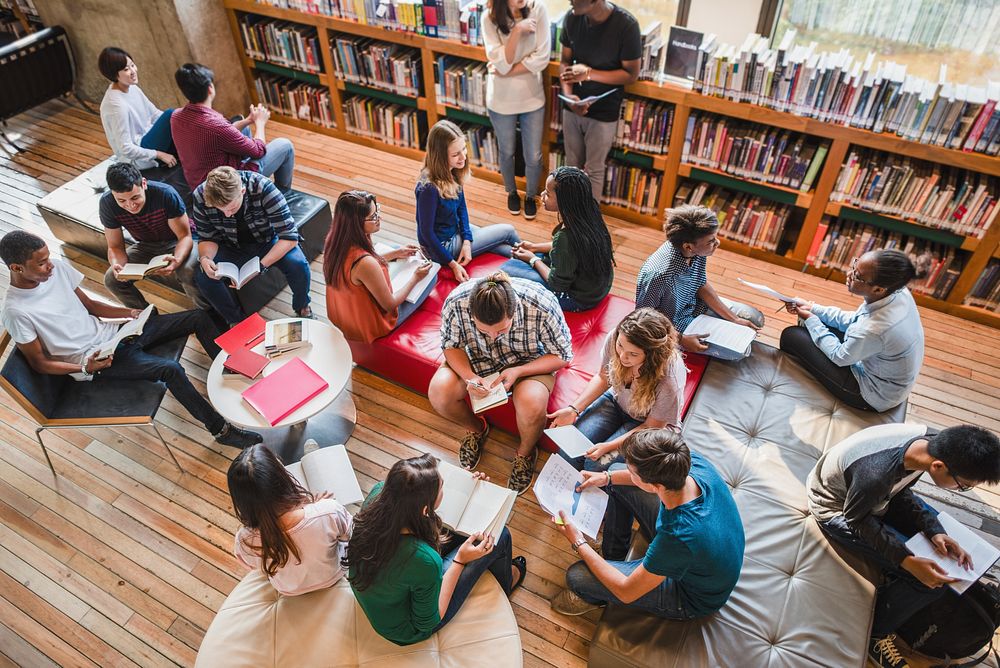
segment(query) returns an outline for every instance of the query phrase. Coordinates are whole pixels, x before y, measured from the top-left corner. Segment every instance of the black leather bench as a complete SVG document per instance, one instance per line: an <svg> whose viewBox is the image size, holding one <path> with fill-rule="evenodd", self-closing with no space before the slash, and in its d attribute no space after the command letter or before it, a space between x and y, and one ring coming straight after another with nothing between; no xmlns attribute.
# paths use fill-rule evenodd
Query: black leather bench
<svg viewBox="0 0 1000 668"><path fill-rule="evenodd" d="M103 259L107 258L107 246L98 212L100 196L107 190L104 176L112 160L108 159L70 181L40 200L37 205L42 216L55 236L70 246ZM309 261L314 260L322 251L324 240L333 219L328 200L302 192L293 190L284 194L300 234L302 250ZM282 272L267 272L244 286L239 292L239 299L246 313L256 312L278 294L287 284ZM164 181L174 186L189 205L190 194L179 167L167 170L147 170L143 172L147 179ZM153 276L149 278L176 291L181 292L180 286L174 277Z"/></svg>

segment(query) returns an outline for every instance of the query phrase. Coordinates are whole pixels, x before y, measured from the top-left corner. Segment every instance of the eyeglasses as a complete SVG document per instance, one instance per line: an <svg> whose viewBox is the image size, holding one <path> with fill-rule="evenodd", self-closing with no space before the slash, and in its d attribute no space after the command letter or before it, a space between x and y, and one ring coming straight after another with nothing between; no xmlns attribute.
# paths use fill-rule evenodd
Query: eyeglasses
<svg viewBox="0 0 1000 668"><path fill-rule="evenodd" d="M966 492L974 488L974 485L966 485L960 482L956 476L949 470L949 474L952 478L955 483L956 487L956 491L961 492Z"/></svg>
<svg viewBox="0 0 1000 668"><path fill-rule="evenodd" d="M859 258L856 258L852 261L850 270L848 274L849 276L853 277L852 280L859 283L875 287L875 285L872 281L866 280L862 278L858 275L857 265Z"/></svg>
<svg viewBox="0 0 1000 668"><path fill-rule="evenodd" d="M365 218L365 221L377 222L381 222L381 208L380 204L375 204L375 212L371 215Z"/></svg>

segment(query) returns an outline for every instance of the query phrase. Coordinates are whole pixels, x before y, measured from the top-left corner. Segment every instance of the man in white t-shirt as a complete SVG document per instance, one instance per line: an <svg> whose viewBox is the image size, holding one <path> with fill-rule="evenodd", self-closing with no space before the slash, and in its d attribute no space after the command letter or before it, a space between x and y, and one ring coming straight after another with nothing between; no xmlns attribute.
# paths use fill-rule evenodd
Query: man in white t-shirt
<svg viewBox="0 0 1000 668"><path fill-rule="evenodd" d="M165 315L152 314L139 337L119 343L112 356L100 359L97 350L116 335L120 324L104 322L99 318L136 318L141 310L114 306L90 298L79 286L84 276L70 265L52 259L43 239L27 232L18 230L6 234L0 241L0 257L11 271L11 280L0 316L0 321L35 372L56 375L70 375L77 380L90 380L97 376L104 379L132 379L164 382L171 393L222 444L243 448L263 440L259 434L241 429L227 422L194 387L179 362L150 354L146 349L181 336L196 335L206 352L213 357L221 351L213 339L220 333L206 312L197 310Z"/></svg>

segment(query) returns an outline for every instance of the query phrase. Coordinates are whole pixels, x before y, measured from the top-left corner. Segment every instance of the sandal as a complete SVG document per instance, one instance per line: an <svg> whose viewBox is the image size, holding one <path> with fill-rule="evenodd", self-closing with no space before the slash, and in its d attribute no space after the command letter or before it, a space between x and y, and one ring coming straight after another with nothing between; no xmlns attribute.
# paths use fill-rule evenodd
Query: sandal
<svg viewBox="0 0 1000 668"><path fill-rule="evenodd" d="M525 579L527 570L526 563L526 558L523 556L517 556L512 559L511 564L519 570L519 575L516 581L511 588L511 594L521 586Z"/></svg>

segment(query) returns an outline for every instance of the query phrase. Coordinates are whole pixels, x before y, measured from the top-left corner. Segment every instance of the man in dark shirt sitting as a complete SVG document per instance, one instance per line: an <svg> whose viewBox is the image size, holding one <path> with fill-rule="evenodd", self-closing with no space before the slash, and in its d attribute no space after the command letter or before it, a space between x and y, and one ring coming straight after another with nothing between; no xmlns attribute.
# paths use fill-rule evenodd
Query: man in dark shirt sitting
<svg viewBox="0 0 1000 668"><path fill-rule="evenodd" d="M220 351L213 339L220 333L206 311L193 310L164 315L154 314L149 317L140 336L120 342L109 357L100 357L100 348L115 338L121 324L100 320L104 318L137 318L140 310L114 306L91 298L79 287L84 275L68 264L52 260L43 238L18 230L7 233L0 241L0 257L10 270L11 281L0 314L0 320L33 370L39 374L70 375L77 381L92 380L96 374L104 378L162 381L178 401L222 444L243 448L262 441L260 434L241 429L227 422L195 388L178 362L151 354L146 350L164 342L194 333L207 353L214 358Z"/></svg>
<svg viewBox="0 0 1000 668"><path fill-rule="evenodd" d="M204 183L194 191L192 209L201 270L196 275L197 285L206 298L231 327L245 317L234 294L217 273L219 262L229 262L241 267L254 256L259 259L262 273L275 266L284 274L292 291L292 307L299 317L313 317L309 303L310 271L309 263L299 245L300 238L285 199L276 186L260 173L236 170L225 166L211 170Z"/></svg>
<svg viewBox="0 0 1000 668"><path fill-rule="evenodd" d="M130 308L143 309L149 304L131 280L120 278L119 273L127 263L146 264L156 256L169 255L169 265L147 275L175 275L185 293L200 309L210 308L195 286L194 277L197 266L197 255L192 253L193 245L191 225L183 202L175 189L168 184L147 180L132 163L114 163L107 169L106 179L109 189L100 199L99 212L108 246L108 259L110 266L104 277L104 285L121 303ZM126 247L124 228L136 242Z"/></svg>

